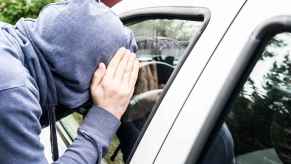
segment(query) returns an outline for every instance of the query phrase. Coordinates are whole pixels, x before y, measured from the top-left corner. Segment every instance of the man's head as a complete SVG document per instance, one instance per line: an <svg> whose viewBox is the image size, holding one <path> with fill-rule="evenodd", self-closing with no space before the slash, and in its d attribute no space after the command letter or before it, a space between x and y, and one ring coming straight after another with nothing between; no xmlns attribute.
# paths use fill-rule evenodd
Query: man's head
<svg viewBox="0 0 291 164"><path fill-rule="evenodd" d="M59 104L63 105L70 108L74 108L79 106L86 102L89 98L89 90L91 78L99 62L108 63L115 52L121 47L125 47L133 51L135 51L137 47L132 33L125 27L123 25L117 16L107 7L103 4L99 3L94 0L73 0L49 5L43 9L36 22L31 30L32 38L35 44L41 51L48 63L55 79L58 95Z"/></svg>

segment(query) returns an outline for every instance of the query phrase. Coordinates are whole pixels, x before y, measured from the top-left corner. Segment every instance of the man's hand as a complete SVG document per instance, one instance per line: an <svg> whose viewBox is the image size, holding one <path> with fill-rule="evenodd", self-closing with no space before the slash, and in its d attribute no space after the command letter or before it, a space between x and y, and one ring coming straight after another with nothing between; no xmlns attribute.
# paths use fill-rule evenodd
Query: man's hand
<svg viewBox="0 0 291 164"><path fill-rule="evenodd" d="M134 91L134 87L137 79L139 67L139 63L137 59L135 54L131 53L124 48L120 48L114 56L109 64L107 69L103 63L100 63L98 68L94 74L91 85L91 93L94 104L105 109L119 119L120 119L126 110L127 107L132 96Z"/></svg>

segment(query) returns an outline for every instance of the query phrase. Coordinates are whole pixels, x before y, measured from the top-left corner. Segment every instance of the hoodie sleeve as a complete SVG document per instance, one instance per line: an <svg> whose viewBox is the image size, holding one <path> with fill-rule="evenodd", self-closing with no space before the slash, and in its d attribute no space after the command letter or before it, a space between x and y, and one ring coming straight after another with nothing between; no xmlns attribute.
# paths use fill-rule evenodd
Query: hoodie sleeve
<svg viewBox="0 0 291 164"><path fill-rule="evenodd" d="M66 151L63 156L61 156L59 160L55 162L55 164L68 163L73 164L94 163L101 163L101 159L105 154L110 143L111 143L112 137L117 130L121 122L111 114L104 110L94 105L90 110L81 126L78 131L78 135L73 143Z"/></svg>
<svg viewBox="0 0 291 164"><path fill-rule="evenodd" d="M0 163L27 164L43 164L48 163L44 155L43 146L40 142L39 135L41 131L41 126L39 122L39 118L41 114L41 108L38 101L37 96L32 90L25 86L22 86L5 89L0 90L0 159ZM72 144L58 160L53 163L57 164L93 164L100 163L102 156L104 155L113 135L117 129L120 123L114 116L104 110L94 106L90 110L87 116L78 131L78 135Z"/></svg>

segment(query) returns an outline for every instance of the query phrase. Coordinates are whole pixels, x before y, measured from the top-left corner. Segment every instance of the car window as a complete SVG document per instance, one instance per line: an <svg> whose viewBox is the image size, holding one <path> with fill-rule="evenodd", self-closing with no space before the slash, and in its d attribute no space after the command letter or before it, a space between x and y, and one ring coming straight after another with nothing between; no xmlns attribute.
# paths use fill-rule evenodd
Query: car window
<svg viewBox="0 0 291 164"><path fill-rule="evenodd" d="M127 25L134 33L136 38L137 44L139 48L136 54L142 66L141 66L133 97L125 114L122 119L122 124L118 131L116 136L114 136L113 141L105 158L108 163L124 163L128 158L140 133L152 110L155 105L159 100L165 87L165 86L174 70L182 59L186 56L186 51L197 34L200 33L203 25L203 21L197 21L173 19L151 19L133 23ZM63 129L69 135L71 140L76 136L76 132L79 125L82 122L83 116L77 113L75 113L62 119L58 128ZM61 138L68 140L65 136ZM71 141L67 141L66 142L71 143Z"/></svg>
<svg viewBox="0 0 291 164"><path fill-rule="evenodd" d="M291 33L279 33L270 39L260 52L259 57L256 63L239 93L232 101L230 107L229 111L224 118L224 120L233 137L235 154L236 158L236 163L241 164L287 164L291 163L291 85Z"/></svg>
<svg viewBox="0 0 291 164"><path fill-rule="evenodd" d="M135 34L139 50L137 54L141 62L142 61L162 61L174 66L178 63L179 60L184 53L195 32L197 32L201 26L202 22L195 21L179 20L159 19L154 20L148 20L135 24L129 26L129 28L133 30Z"/></svg>

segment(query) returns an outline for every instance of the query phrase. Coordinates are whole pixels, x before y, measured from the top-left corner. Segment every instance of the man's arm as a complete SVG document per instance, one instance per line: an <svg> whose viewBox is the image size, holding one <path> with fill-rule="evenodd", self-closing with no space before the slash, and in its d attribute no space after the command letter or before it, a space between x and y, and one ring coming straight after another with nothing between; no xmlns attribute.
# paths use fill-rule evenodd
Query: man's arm
<svg viewBox="0 0 291 164"><path fill-rule="evenodd" d="M94 106L90 110L78 131L78 136L74 142L61 158L59 159L60 163L64 160L68 163L72 163L75 161L82 159L87 163L96 160L100 163L102 157L105 153L107 148L111 141L113 135L119 126L119 120L125 112L129 103L130 99L133 95L135 83L137 79L139 67L139 63L134 54L124 48L120 48L110 62L107 69L103 63L100 63L98 68L94 74L91 85L91 93ZM87 161L86 162L86 158L91 160ZM85 146L88 141L87 147Z"/></svg>
<svg viewBox="0 0 291 164"><path fill-rule="evenodd" d="M65 152L59 159L55 164L68 164L66 163L75 164L80 164L101 163L101 159L105 154L113 136L120 124L120 121L111 114L104 110L94 105L90 110L81 126L78 130L78 134L75 140Z"/></svg>
<svg viewBox="0 0 291 164"><path fill-rule="evenodd" d="M106 71L105 66L101 66L96 72L92 82L91 91L93 95L92 98L95 104L90 110L84 121L78 131L78 135L72 144L59 159L55 164L93 164L100 163L102 156L104 155L113 135L116 131L120 124L119 119L125 111L133 91L138 69L138 63L135 56L131 56L129 52L123 49L111 61ZM39 102L36 89L25 83L21 85L0 90L0 163L27 164L41 164L48 163L44 155L42 144L40 142L39 135L41 131L41 127L39 120L42 111Z"/></svg>
<svg viewBox="0 0 291 164"><path fill-rule="evenodd" d="M26 87L23 86L0 91L0 145L0 163L27 164L43 164L47 162L43 152L43 147L40 142L39 135L41 131L41 127L38 120L41 114L41 108L36 97L32 91ZM98 107L94 106L90 110L87 116L78 131L78 135L74 141L59 160L54 163L59 164L95 164L100 161L111 141L112 136L115 132L120 124L118 119L106 111Z"/></svg>

